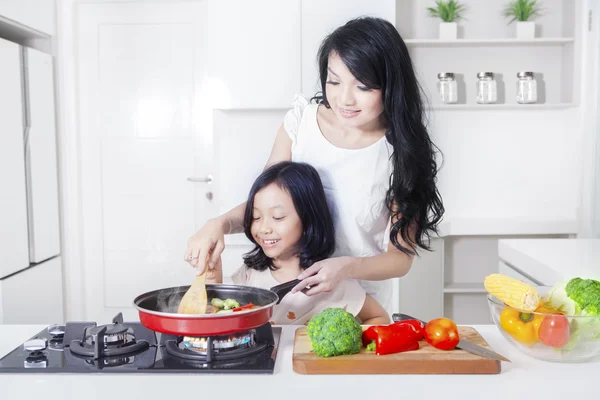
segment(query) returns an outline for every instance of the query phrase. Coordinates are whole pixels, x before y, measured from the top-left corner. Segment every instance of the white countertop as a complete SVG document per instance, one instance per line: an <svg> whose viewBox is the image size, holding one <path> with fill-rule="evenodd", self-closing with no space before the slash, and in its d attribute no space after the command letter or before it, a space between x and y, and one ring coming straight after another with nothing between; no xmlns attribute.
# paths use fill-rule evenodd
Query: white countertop
<svg viewBox="0 0 600 400"><path fill-rule="evenodd" d="M506 239L498 241L499 258L522 273L547 286L551 286L559 281L576 277L600 279L600 239Z"/></svg>
<svg viewBox="0 0 600 400"><path fill-rule="evenodd" d="M446 400L487 399L541 399L590 398L597 398L600 393L600 385L595 385L594 380L600 373L600 361L577 364L563 364L538 361L514 350L500 335L495 325L474 326L497 352L511 359L513 363L502 363L502 373L495 375L298 375L292 369L293 338L296 326L284 326L274 375L185 374L0 374L0 399L76 399L95 400L115 398L124 399L159 399L174 400L182 398L215 399L317 399L334 396L338 400L355 399L425 399L442 398ZM41 330L46 326L0 325L0 357L4 355Z"/></svg>

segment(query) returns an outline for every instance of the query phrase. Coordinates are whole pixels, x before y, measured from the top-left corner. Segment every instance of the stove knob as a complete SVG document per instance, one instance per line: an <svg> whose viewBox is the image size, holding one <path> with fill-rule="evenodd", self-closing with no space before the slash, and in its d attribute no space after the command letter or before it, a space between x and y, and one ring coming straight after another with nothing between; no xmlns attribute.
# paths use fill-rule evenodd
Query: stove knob
<svg viewBox="0 0 600 400"><path fill-rule="evenodd" d="M26 341L23 345L24 349L27 351L36 351L45 350L47 347L47 339L45 338L36 338L38 339L33 339Z"/></svg>

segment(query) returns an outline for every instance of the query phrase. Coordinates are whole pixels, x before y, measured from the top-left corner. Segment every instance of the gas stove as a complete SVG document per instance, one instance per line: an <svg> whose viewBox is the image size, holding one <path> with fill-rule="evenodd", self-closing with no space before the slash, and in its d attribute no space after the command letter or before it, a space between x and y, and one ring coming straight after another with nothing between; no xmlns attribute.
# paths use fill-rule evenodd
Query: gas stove
<svg viewBox="0 0 600 400"><path fill-rule="evenodd" d="M281 332L281 327L273 327L268 323L255 329L222 336L196 337L185 337L158 333L148 329L138 322L124 322L120 312L113 320L112 324L98 325L94 322L68 322L64 325L52 325L41 331L8 354L0 360L0 373L174 373L178 372L195 373L273 373Z"/></svg>

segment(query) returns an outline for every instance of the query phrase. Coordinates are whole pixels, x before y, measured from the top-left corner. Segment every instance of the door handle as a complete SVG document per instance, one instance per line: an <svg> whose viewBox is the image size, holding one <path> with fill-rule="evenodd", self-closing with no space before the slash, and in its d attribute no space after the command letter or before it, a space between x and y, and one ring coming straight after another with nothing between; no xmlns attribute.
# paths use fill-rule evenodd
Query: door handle
<svg viewBox="0 0 600 400"><path fill-rule="evenodd" d="M188 177L187 180L191 182L202 183L211 183L213 182L213 178L210 174L205 177Z"/></svg>

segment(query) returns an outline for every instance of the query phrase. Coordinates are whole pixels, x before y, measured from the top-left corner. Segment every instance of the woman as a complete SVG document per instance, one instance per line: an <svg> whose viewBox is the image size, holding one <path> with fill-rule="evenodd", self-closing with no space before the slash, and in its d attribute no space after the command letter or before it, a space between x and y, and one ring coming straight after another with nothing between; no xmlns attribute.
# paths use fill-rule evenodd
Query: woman
<svg viewBox="0 0 600 400"><path fill-rule="evenodd" d="M336 235L336 248L333 257L317 262L300 274L298 278L303 280L292 292L302 291L309 296L331 290L345 279L357 279L369 294L390 312L392 290L390 278L404 276L410 269L413 259L419 248L429 250L429 237L436 232L444 211L442 201L436 186L437 169L434 146L425 127L421 92L406 45L392 24L379 18L359 18L350 21L325 38L319 49L318 60L322 93L313 98L314 105L299 96L295 99L293 109L287 113L277 135L266 167L281 161L291 160L312 164L320 174L334 219ZM209 221L189 239L185 259L200 270L205 266L197 261L208 259L209 269L217 266L224 247L224 234L243 232L244 203L223 215ZM387 252L383 245L386 226L391 223Z"/></svg>

